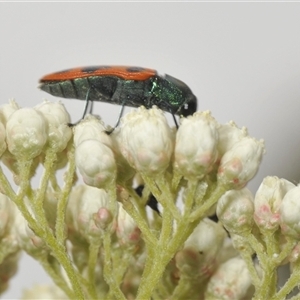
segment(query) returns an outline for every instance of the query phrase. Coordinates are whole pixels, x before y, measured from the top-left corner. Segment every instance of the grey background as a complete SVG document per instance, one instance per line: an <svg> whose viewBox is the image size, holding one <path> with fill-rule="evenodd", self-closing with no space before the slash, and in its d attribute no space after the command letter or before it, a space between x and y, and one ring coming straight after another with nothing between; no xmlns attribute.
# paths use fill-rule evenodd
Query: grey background
<svg viewBox="0 0 300 300"><path fill-rule="evenodd" d="M249 186L254 193L263 178L268 175L276 175L298 183L300 175L300 137L299 133L300 91L300 3L89 3L0 3L0 97L1 105L13 97L23 107L36 105L44 99L58 100L37 89L38 79L45 74L64 69L80 66L116 64L149 67L181 79L189 85L198 98L199 110L211 110L214 117L221 123L233 120L240 126L246 126L253 137L265 139L267 152L258 174ZM50 281L38 265L23 254L18 275L12 280L10 290L1 297L7 299L19 298L23 288L34 283L45 283ZM95 110L107 123L114 125L118 114L119 107L101 103L96 103ZM85 104L79 100L62 100L75 122L80 118Z"/></svg>

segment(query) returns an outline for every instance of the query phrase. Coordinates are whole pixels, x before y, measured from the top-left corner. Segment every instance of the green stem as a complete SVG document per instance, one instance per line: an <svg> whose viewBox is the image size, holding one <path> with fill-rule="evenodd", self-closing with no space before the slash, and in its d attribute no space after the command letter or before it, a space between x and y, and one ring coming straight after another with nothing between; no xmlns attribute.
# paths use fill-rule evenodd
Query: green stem
<svg viewBox="0 0 300 300"><path fill-rule="evenodd" d="M52 250L53 254L60 264L62 265L66 272L73 288L76 300L77 299L84 299L84 295L81 287L79 283L79 279L72 264L70 259L67 254L64 246L60 244L58 244L52 233L48 230L46 230L44 234L39 235L47 244L50 248Z"/></svg>
<svg viewBox="0 0 300 300"><path fill-rule="evenodd" d="M142 177L145 182L148 186L152 193L160 204L163 206L164 210L169 210L172 214L174 219L178 221L181 217L181 215L173 200L173 196L169 189L168 189L164 179L162 176L158 176L158 180L154 181L153 179L146 175L142 174ZM161 190L157 188L156 184L158 185Z"/></svg>
<svg viewBox="0 0 300 300"><path fill-rule="evenodd" d="M46 153L44 165L44 172L42 176L42 178L34 203L32 203L32 207L35 213L36 218L40 225L43 227L49 226L47 221L46 218L44 208L44 202L47 189L50 175L51 174L53 173L53 166L56 159L57 158L56 153L54 153L50 150L49 149Z"/></svg>
<svg viewBox="0 0 300 300"><path fill-rule="evenodd" d="M261 283L260 284L260 279L254 266L251 253L248 249L242 249L244 250L239 250L239 252L241 256L245 262L250 273L250 274L252 281L252 282L256 289L258 289Z"/></svg>
<svg viewBox="0 0 300 300"><path fill-rule="evenodd" d="M197 181L195 180L193 181L189 181L188 183L188 187L186 196L184 200L184 212L186 215L190 214L191 211L193 207L194 203L194 198L197 186Z"/></svg>
<svg viewBox="0 0 300 300"><path fill-rule="evenodd" d="M3 193L7 196L13 201L15 202L16 194L13 190L9 182L4 174L2 169L0 165L0 174L1 192Z"/></svg>
<svg viewBox="0 0 300 300"><path fill-rule="evenodd" d="M63 278L61 274L57 274L50 264L49 263L46 257L39 259L39 261L47 273L52 279L58 287L60 287L69 298L72 299L74 298L74 294L72 290L68 287L68 285L64 279Z"/></svg>
<svg viewBox="0 0 300 300"><path fill-rule="evenodd" d="M157 240L153 234L150 230L148 225L145 219L139 214L137 210L133 205L132 203L128 202L124 202L123 205L124 210L131 216L136 223L138 227L141 231L143 235L143 237L147 245L149 245L153 246L157 244Z"/></svg>
<svg viewBox="0 0 300 300"><path fill-rule="evenodd" d="M109 295L107 297L112 293L118 300L126 300L125 296L124 295L114 277L114 271L112 266L112 262L111 251L112 251L111 244L111 239L110 232L106 231L105 232L103 241L104 251L104 277L107 284L109 285L110 289ZM112 298L108 298L106 299L110 299Z"/></svg>
<svg viewBox="0 0 300 300"><path fill-rule="evenodd" d="M98 256L100 245L100 244L99 240L95 241L96 240L92 240L89 246L89 251L88 270L88 281L89 279L88 285L89 283L89 287L88 289L93 299L97 299L97 293L95 287L96 282L95 281L95 267L97 264Z"/></svg>
<svg viewBox="0 0 300 300"><path fill-rule="evenodd" d="M198 223L187 223L186 219L182 218L178 225L178 227L174 236L166 248L164 241L161 241L156 250L153 259L153 264L148 274L143 274L140 285L138 290L138 294L136 299L143 300L150 299L152 292L156 287L158 283L164 272L167 265L174 256L176 252L179 248L194 230Z"/></svg>
<svg viewBox="0 0 300 300"><path fill-rule="evenodd" d="M58 200L57 207L57 214L55 228L55 235L59 243L64 244L65 242L66 237L65 222L66 210L68 201L72 187L74 183L74 177L76 165L75 166L75 161L74 148L70 148L72 149L68 152L68 157L69 165L68 169L65 175L65 184L63 189L60 194L60 199Z"/></svg>
<svg viewBox="0 0 300 300"><path fill-rule="evenodd" d="M227 190L227 189L225 186L221 185L217 185L215 190L213 191L211 196L202 204L202 206L197 209L193 212L191 213L189 218L191 222L198 222L204 217L206 213L220 198Z"/></svg>

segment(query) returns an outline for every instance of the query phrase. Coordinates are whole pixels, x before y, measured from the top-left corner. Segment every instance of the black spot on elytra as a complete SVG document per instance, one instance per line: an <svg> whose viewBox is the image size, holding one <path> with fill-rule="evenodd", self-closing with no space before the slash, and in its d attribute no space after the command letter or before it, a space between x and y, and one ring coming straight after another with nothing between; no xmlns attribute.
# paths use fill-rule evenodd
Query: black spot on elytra
<svg viewBox="0 0 300 300"><path fill-rule="evenodd" d="M138 67L130 67L126 68L126 71L132 73L140 72L144 70L144 68Z"/></svg>
<svg viewBox="0 0 300 300"><path fill-rule="evenodd" d="M92 66L88 67L85 67L80 70L84 73L92 73L98 70L105 69L109 69L112 67L108 66Z"/></svg>

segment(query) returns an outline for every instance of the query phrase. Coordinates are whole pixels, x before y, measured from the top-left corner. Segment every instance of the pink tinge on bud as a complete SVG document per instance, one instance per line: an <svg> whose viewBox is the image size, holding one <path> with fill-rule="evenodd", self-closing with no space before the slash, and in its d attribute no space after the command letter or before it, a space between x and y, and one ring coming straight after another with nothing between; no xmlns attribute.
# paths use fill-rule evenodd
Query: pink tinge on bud
<svg viewBox="0 0 300 300"><path fill-rule="evenodd" d="M249 232L252 230L253 222L253 214L254 210L253 199L252 193L248 189L244 188L240 190L231 190L226 192L219 200L217 206L216 212L219 219L226 229L232 233L238 234L245 232Z"/></svg>
<svg viewBox="0 0 300 300"><path fill-rule="evenodd" d="M300 243L297 243L295 247L293 249L288 258L289 260L289 262L293 263L299 261L300 255Z"/></svg>
<svg viewBox="0 0 300 300"><path fill-rule="evenodd" d="M36 235L29 227L27 222L19 210L16 210L16 215L12 229L12 233L16 238L17 241L20 248L24 250L30 254L34 256L37 255L43 255L44 252L48 253L49 249L46 245L45 241Z"/></svg>
<svg viewBox="0 0 300 300"><path fill-rule="evenodd" d="M115 180L116 176L116 164L115 160L114 155L111 149L104 144L96 140L84 140L75 150L75 155L76 165L80 172L85 183L88 185L100 188L104 188Z"/></svg>
<svg viewBox="0 0 300 300"><path fill-rule="evenodd" d="M18 158L32 159L39 155L42 151L47 141L48 137L48 123L43 114L34 109L28 108L23 108L18 110L11 114L7 122L6 127L6 137L8 149L12 154Z"/></svg>
<svg viewBox="0 0 300 300"><path fill-rule="evenodd" d="M149 173L159 173L164 171L168 167L173 150L173 135L164 115L161 110L154 107L151 110L141 107L136 110L132 111L122 118L120 129L120 150L122 154L133 168L140 172Z"/></svg>
<svg viewBox="0 0 300 300"><path fill-rule="evenodd" d="M220 165L218 171L218 181L223 185L233 189L239 189L245 186L250 179L252 179L257 172L260 163L264 152L264 145L263 141L258 141L253 138L249 137L243 137L240 141L233 145L233 147L224 154L221 160Z"/></svg>
<svg viewBox="0 0 300 300"><path fill-rule="evenodd" d="M299 240L300 236L300 186L298 185L287 192L282 200L279 208L280 218L280 225L283 235Z"/></svg>
<svg viewBox="0 0 300 300"><path fill-rule="evenodd" d="M105 207L101 207L98 211L98 212L94 214L94 218L95 224L97 224L100 228L104 229L107 228L108 225L112 223L113 217L109 210Z"/></svg>
<svg viewBox="0 0 300 300"><path fill-rule="evenodd" d="M221 251L226 236L226 232L221 225L208 219L204 219L198 225L185 243L183 249L178 252L175 257L176 265L180 271L182 276L188 277L189 276L199 276L207 278L211 276L214 271L217 267L218 263L219 252Z"/></svg>
<svg viewBox="0 0 300 300"><path fill-rule="evenodd" d="M295 187L295 185L288 181L284 179L280 179L274 176L274 177L269 176L264 179L259 188L255 196L254 203L255 210L254 215L254 219L258 227L263 230L270 230L274 231L279 227L280 221L280 215L279 208L283 198L288 191Z"/></svg>
<svg viewBox="0 0 300 300"><path fill-rule="evenodd" d="M140 240L141 233L135 222L129 214L123 209L122 205L123 204L119 205L119 209L117 221L117 227L116 232L120 242L120 244L124 245L124 246L138 243Z"/></svg>
<svg viewBox="0 0 300 300"><path fill-rule="evenodd" d="M205 299L216 299L220 300L241 299L251 299L252 297L243 298L247 295L248 291L252 284L251 277L246 264L243 259L239 257L235 257L228 260L219 266L219 267L210 279L205 294Z"/></svg>
<svg viewBox="0 0 300 300"><path fill-rule="evenodd" d="M213 166L216 161L218 152L217 153L218 137L218 124L208 111L203 112L196 112L193 116L183 119L176 136L175 153L175 160L174 165L177 170L187 178L191 177L200 179L212 170Z"/></svg>
<svg viewBox="0 0 300 300"><path fill-rule="evenodd" d="M76 188L71 193L67 209L67 223L69 227L69 232L79 232L88 239L98 238L103 233L103 229L106 229L109 224L113 221L113 217L111 213L108 208L109 197L105 190L83 185Z"/></svg>

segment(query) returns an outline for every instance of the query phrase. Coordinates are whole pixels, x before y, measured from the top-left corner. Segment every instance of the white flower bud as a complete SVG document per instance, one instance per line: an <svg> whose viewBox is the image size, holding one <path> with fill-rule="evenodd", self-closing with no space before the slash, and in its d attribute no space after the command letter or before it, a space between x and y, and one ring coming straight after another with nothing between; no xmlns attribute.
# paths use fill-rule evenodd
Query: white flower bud
<svg viewBox="0 0 300 300"><path fill-rule="evenodd" d="M68 125L70 122L70 117L64 106L59 102L52 102L44 101L43 103L35 107L35 108L43 114L48 123L48 145L56 152L60 152L64 150L72 136L72 129Z"/></svg>
<svg viewBox="0 0 300 300"><path fill-rule="evenodd" d="M116 164L115 160L114 155L111 149L104 144L96 140L84 140L75 150L75 156L76 164L83 178L84 182L88 185L100 188L105 188L109 184L113 182L116 178Z"/></svg>
<svg viewBox="0 0 300 300"><path fill-rule="evenodd" d="M170 128L162 111L154 106L152 109L146 109L141 107L136 110L129 113L122 118L120 130L121 130L121 141L120 150L131 166L140 172L151 173L159 173L165 171L169 164L173 149L173 136Z"/></svg>
<svg viewBox="0 0 300 300"><path fill-rule="evenodd" d="M125 157L124 157L120 151L121 148L122 150L122 139L120 131L120 129L118 126L113 132L110 136L112 140L113 145L112 147L117 163L117 182L123 185L130 181L131 182L136 173L136 170L130 166L128 162Z"/></svg>
<svg viewBox="0 0 300 300"><path fill-rule="evenodd" d="M2 122L0 120L0 158L5 151L7 147L5 139L6 133L5 127L4 126Z"/></svg>
<svg viewBox="0 0 300 300"><path fill-rule="evenodd" d="M10 252L7 256L3 257L4 251L5 251L3 247L3 241L1 241L1 247L2 259L0 266L0 289L1 295L8 288L10 283L10 279L17 273L18 269L20 256L20 252L19 251L15 252Z"/></svg>
<svg viewBox="0 0 300 300"><path fill-rule="evenodd" d="M245 127L239 128L237 126L233 121L228 122L230 123L220 125L218 128L219 136L218 150L218 154L220 158L228 151L232 148L234 144L241 140L242 138L247 136L248 134L247 130Z"/></svg>
<svg viewBox="0 0 300 300"><path fill-rule="evenodd" d="M247 268L247 266L243 259L239 257L235 257L221 264L211 278L208 284L207 289L205 293L205 298L210 300L214 299L223 300L237 300L242 299L246 296L248 291L252 284L250 274Z"/></svg>
<svg viewBox="0 0 300 300"><path fill-rule="evenodd" d="M21 299L25 300L40 299L48 299L48 300L52 299L56 299L65 300L69 299L63 292L63 291L56 286L54 285L48 285L50 286L44 285L34 285L33 287L24 289L23 294Z"/></svg>
<svg viewBox="0 0 300 300"><path fill-rule="evenodd" d="M218 132L218 124L214 118L213 118L208 110L204 112L197 112L192 116L183 119L176 136L175 153L175 168L177 168L181 174L188 178L191 177L200 179L208 173L210 172L217 158Z"/></svg>
<svg viewBox="0 0 300 300"><path fill-rule="evenodd" d="M295 262L299 261L300 255L300 243L298 242L291 252L288 257L289 261L289 262L293 263L297 263Z"/></svg>
<svg viewBox="0 0 300 300"><path fill-rule="evenodd" d="M27 222L21 213L17 210L16 213L15 221L13 225L12 231L16 238L21 249L25 250L27 252L34 257L42 256L49 252L50 251L44 241L33 232L29 227Z"/></svg>
<svg viewBox="0 0 300 300"><path fill-rule="evenodd" d="M102 143L111 148L112 150L112 144L111 137L107 134L106 133L106 129L103 121L98 118L98 117L91 115L87 115L81 122L74 127L74 143L75 147L79 146L79 144L86 140L97 140Z"/></svg>
<svg viewBox="0 0 300 300"><path fill-rule="evenodd" d="M139 242L141 233L135 222L132 218L123 208L122 204L119 204L119 209L117 221L117 225L116 232L120 242L121 245L135 244Z"/></svg>
<svg viewBox="0 0 300 300"><path fill-rule="evenodd" d="M264 145L263 141L258 141L253 138L249 137L243 137L239 142L235 143L231 149L224 154L221 160L220 165L218 171L218 180L224 185L237 189L244 187L250 179L252 179L258 170L259 165L261 161L264 150Z"/></svg>
<svg viewBox="0 0 300 300"><path fill-rule="evenodd" d="M5 195L1 193L0 194L0 239L2 238L9 232L15 217L16 211L15 204Z"/></svg>
<svg viewBox="0 0 300 300"><path fill-rule="evenodd" d="M37 156L42 152L43 148L47 141L48 137L48 126L47 122L42 114L34 109L28 108L23 108L14 112L9 118L6 125L6 136L8 148L11 153L18 158L32 159Z"/></svg>
<svg viewBox="0 0 300 300"><path fill-rule="evenodd" d="M8 119L12 113L13 113L20 108L18 104L17 104L15 100L11 99L8 104L5 104L0 107L0 119L3 124L6 125Z"/></svg>
<svg viewBox="0 0 300 300"><path fill-rule="evenodd" d="M181 272L181 276L192 277L200 276L203 278L209 278L217 267L219 252L222 249L224 241L227 235L221 224L212 221L208 219L203 219L199 224L184 244L184 248L175 255L176 265Z"/></svg>
<svg viewBox="0 0 300 300"><path fill-rule="evenodd" d="M254 210L253 197L252 193L246 188L239 190L231 190L226 192L219 200L217 206L216 212L218 217L220 221L227 230L231 233L240 234L238 233L249 232L252 230L253 222L253 214Z"/></svg>
<svg viewBox="0 0 300 300"><path fill-rule="evenodd" d="M257 225L261 229L266 230L270 230L275 231L279 227L280 219L280 215L279 208L283 198L288 191L295 187L295 185L288 181L284 179L280 179L274 176L274 177L269 176L264 179L259 188L255 196L254 203L255 210L254 215L254 219Z"/></svg>
<svg viewBox="0 0 300 300"><path fill-rule="evenodd" d="M279 209L281 220L280 219L282 232L285 235L293 238L299 240L300 236L300 187L299 185L291 189L287 192L281 202Z"/></svg>
<svg viewBox="0 0 300 300"><path fill-rule="evenodd" d="M82 235L88 239L95 238L99 238L103 232L103 228L105 228L112 222L113 218L108 208L109 198L108 194L102 189L95 188L88 186L80 186L73 190L68 203L67 212L67 224L76 231L79 231Z"/></svg>

